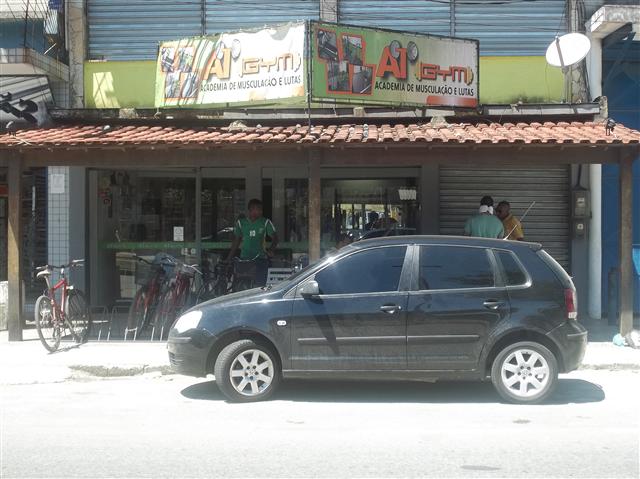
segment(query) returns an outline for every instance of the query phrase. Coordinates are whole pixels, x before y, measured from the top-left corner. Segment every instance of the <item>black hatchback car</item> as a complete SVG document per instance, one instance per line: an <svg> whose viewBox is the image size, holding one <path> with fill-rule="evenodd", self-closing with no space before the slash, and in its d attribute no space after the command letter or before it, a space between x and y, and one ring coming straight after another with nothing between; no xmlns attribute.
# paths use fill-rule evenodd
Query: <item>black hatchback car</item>
<svg viewBox="0 0 640 479"><path fill-rule="evenodd" d="M282 378L328 378L398 380L491 380L499 394L507 401L519 403L541 402L552 393L559 373L572 371L580 365L586 348L587 332L577 321L576 289L564 269L537 244L488 239L432 236L403 236L360 241L313 265L279 285L229 295L198 305L175 320L168 339L169 360L176 372L199 377L213 372L220 390L232 401L254 401L271 397Z"/></svg>

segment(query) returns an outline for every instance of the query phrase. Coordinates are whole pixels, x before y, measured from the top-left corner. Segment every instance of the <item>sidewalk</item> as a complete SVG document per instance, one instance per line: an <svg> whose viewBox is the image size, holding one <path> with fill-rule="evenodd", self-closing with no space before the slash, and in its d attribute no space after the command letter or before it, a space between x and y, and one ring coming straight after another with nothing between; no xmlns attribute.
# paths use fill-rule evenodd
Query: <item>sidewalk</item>
<svg viewBox="0 0 640 479"><path fill-rule="evenodd" d="M70 342L62 343L59 351L51 354L44 349L33 330L25 330L25 342L8 342L6 331L0 332L0 385L61 382L72 379L98 378L132 376L146 374L171 374L165 342L135 342L131 341L91 342L78 346ZM605 328L594 336L595 341L589 343L581 369L624 370L640 370L640 350L615 346L610 342L616 328Z"/></svg>

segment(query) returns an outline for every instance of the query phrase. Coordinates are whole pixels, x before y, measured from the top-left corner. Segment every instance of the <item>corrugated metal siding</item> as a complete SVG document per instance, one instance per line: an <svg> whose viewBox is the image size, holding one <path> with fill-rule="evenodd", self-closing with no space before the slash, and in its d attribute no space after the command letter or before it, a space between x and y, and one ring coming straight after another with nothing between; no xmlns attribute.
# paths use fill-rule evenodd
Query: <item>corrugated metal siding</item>
<svg viewBox="0 0 640 479"><path fill-rule="evenodd" d="M275 24L301 20L318 20L320 11L320 0L285 0L269 1L219 0L206 0L206 33L213 33L259 27L269 24Z"/></svg>
<svg viewBox="0 0 640 479"><path fill-rule="evenodd" d="M427 2L423 0L339 0L338 15L339 22L349 24L431 34L450 35L450 8L448 3Z"/></svg>
<svg viewBox="0 0 640 479"><path fill-rule="evenodd" d="M512 211L518 218L535 199L536 204L523 221L525 240L542 243L545 249L567 269L570 262L570 171L568 167L550 168L502 168L498 169L474 168L440 167L440 234L462 235L465 220L476 213L482 196L491 195L496 203L504 199L511 203Z"/></svg>
<svg viewBox="0 0 640 479"><path fill-rule="evenodd" d="M87 6L89 41L89 59L126 60L156 59L159 41L199 35L202 33L202 6L200 0L87 0Z"/></svg>
<svg viewBox="0 0 640 479"><path fill-rule="evenodd" d="M557 34L563 34L566 30L566 19L564 14L565 0L538 0L534 2L516 2L497 4L466 4L460 1L455 8L455 36L474 38L480 40L480 54L486 56L497 55L501 56L536 55L544 55L549 44Z"/></svg>

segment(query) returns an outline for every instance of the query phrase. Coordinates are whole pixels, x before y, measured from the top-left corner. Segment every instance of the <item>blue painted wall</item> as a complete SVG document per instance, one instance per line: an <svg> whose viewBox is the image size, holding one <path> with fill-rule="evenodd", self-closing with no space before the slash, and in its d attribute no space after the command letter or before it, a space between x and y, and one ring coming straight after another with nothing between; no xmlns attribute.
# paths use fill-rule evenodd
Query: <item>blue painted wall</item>
<svg viewBox="0 0 640 479"><path fill-rule="evenodd" d="M606 46L603 50L603 94L608 97L609 115L614 120L632 128L640 130L640 41L631 42L627 36ZM618 239L619 229L619 169L617 165L604 165L602 175L603 184L602 205L603 276L603 314L608 314L608 281L609 271L618 265L619 243ZM634 208L633 215L633 244L640 247L640 159L635 159L633 167ZM635 285L635 311L640 314L640 280L636 274Z"/></svg>

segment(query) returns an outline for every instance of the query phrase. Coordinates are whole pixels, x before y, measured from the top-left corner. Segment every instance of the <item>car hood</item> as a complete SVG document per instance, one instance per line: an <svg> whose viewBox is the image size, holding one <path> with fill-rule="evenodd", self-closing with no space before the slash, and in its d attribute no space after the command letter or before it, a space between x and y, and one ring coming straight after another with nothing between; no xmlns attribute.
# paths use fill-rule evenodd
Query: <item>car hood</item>
<svg viewBox="0 0 640 479"><path fill-rule="evenodd" d="M272 299L278 296L278 292L272 290L259 287L218 297L197 305L198 309L206 310L215 307L213 308L232 306L250 303L263 300Z"/></svg>

